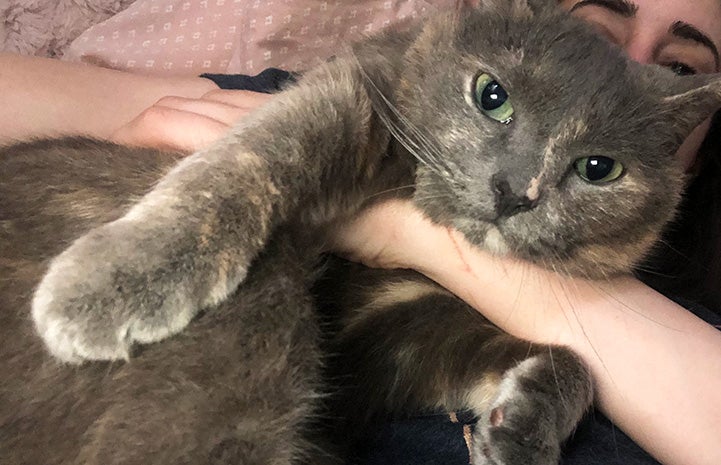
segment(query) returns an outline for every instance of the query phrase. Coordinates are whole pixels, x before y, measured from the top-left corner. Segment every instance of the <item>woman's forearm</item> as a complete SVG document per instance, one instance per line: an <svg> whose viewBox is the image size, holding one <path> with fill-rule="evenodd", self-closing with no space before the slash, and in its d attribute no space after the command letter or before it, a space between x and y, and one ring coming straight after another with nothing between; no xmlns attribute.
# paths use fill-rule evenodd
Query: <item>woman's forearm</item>
<svg viewBox="0 0 721 465"><path fill-rule="evenodd" d="M32 137L71 134L83 134L101 138L108 138L119 128L164 96L173 95L196 98L218 87L212 81L198 77L174 78L155 77L116 71L92 66L63 62L57 60L0 53L0 106L3 110L0 119L0 145Z"/></svg>
<svg viewBox="0 0 721 465"><path fill-rule="evenodd" d="M566 278L525 263L492 257L469 246L459 234L439 227L432 231L420 226L410 231L424 231L418 241L416 268L455 293L509 333L536 342L567 345L580 355L590 367L596 383L597 404L611 419L665 465L712 465L721 463L721 332L678 305L631 277L598 282ZM421 253L425 247L432 247L433 254Z"/></svg>

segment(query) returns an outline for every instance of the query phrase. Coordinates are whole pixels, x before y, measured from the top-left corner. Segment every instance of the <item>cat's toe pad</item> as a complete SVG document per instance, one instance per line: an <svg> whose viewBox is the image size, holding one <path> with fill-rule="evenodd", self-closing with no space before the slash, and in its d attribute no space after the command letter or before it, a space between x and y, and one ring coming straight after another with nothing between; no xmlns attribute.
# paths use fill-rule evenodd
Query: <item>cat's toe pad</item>
<svg viewBox="0 0 721 465"><path fill-rule="evenodd" d="M513 465L518 464L557 465L560 452L559 442L554 434L548 434L542 430L543 422L533 415L527 415L518 416L518 412L514 412L506 406L502 407L492 408L489 414L480 419L477 425L473 439L473 465Z"/></svg>
<svg viewBox="0 0 721 465"><path fill-rule="evenodd" d="M495 400L480 413L473 437L473 465L511 465L522 464L545 465L557 465L560 454L560 442L555 424L556 417L543 393L538 391L526 389L528 384L520 380L535 369L536 361L529 359L510 372L501 384Z"/></svg>
<svg viewBox="0 0 721 465"><path fill-rule="evenodd" d="M491 410L490 417L489 419L492 426L499 426L503 423L504 417L504 412L503 407L499 406Z"/></svg>

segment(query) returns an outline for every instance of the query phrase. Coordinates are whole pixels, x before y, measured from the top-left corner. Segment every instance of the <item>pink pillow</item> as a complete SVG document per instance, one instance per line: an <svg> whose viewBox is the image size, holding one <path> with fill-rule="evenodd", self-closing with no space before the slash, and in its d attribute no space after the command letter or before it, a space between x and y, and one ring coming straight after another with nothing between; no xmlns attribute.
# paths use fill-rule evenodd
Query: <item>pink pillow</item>
<svg viewBox="0 0 721 465"><path fill-rule="evenodd" d="M91 27L73 42L63 59L88 62L111 68L161 75L195 75L206 72L255 74L268 67L277 67L289 70L303 70L339 51L341 44L382 28L401 19L425 14L433 8L450 7L456 0L174 0L138 0L130 7L102 23Z"/></svg>

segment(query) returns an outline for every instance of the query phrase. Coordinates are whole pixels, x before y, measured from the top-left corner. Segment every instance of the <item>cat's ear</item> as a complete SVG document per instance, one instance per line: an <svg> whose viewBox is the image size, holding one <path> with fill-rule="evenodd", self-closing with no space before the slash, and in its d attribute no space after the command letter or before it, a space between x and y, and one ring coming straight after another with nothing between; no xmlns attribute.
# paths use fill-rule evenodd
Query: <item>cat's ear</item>
<svg viewBox="0 0 721 465"><path fill-rule="evenodd" d="M518 19L531 19L543 8L558 8L548 0L459 0L459 4L461 8L473 8L481 10L492 11L507 16Z"/></svg>
<svg viewBox="0 0 721 465"><path fill-rule="evenodd" d="M671 119L677 132L677 136L682 140L686 138L691 131L721 108L721 74L696 75L680 77L668 72L649 69L647 77L654 81L652 85L661 86L656 88L663 89L660 98L660 114ZM658 68L648 66L645 68Z"/></svg>

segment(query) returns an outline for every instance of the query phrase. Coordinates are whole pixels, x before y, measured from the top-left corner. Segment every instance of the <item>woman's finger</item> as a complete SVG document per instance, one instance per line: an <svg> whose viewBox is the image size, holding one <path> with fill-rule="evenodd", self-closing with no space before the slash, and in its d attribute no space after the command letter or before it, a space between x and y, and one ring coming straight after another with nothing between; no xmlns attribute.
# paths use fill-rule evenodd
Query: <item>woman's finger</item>
<svg viewBox="0 0 721 465"><path fill-rule="evenodd" d="M121 144L192 152L206 147L229 131L229 125L211 117L172 108L155 106L147 110L114 133L111 140Z"/></svg>
<svg viewBox="0 0 721 465"><path fill-rule="evenodd" d="M266 103L273 98L272 94L241 90L213 89L202 96L202 99L214 101L250 110L256 109Z"/></svg>
<svg viewBox="0 0 721 465"><path fill-rule="evenodd" d="M359 262L373 268L403 268L409 262L405 255L413 244L410 244L409 231L420 238L426 229L434 227L416 207L408 200L390 199L370 207L360 212L347 222L339 225L334 229L329 246L333 252L350 260Z"/></svg>
<svg viewBox="0 0 721 465"><path fill-rule="evenodd" d="M163 97L113 134L112 140L122 144L188 151L194 151L205 147L228 131L234 124L268 101L272 96L267 94L245 91L214 90L197 99L172 96Z"/></svg>
<svg viewBox="0 0 721 465"><path fill-rule="evenodd" d="M207 117L220 121L230 126L245 116L253 110L253 107L243 107L218 101L205 99L193 99L181 97L169 96L161 99L152 106L149 110L159 107L188 112Z"/></svg>

